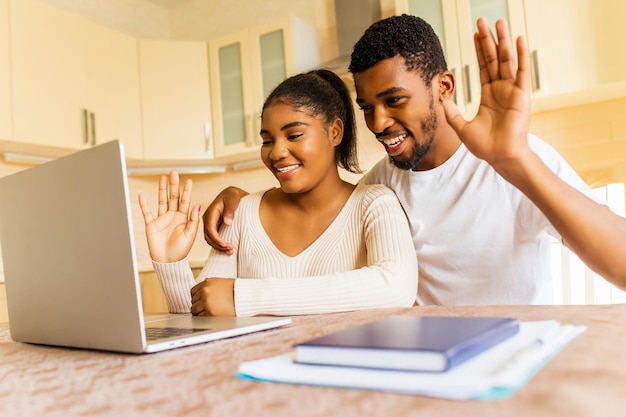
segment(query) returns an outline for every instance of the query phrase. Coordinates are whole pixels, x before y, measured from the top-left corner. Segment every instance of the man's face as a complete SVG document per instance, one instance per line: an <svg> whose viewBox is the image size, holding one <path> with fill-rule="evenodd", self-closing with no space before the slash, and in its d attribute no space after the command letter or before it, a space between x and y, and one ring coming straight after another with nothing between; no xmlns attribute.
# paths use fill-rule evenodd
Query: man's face
<svg viewBox="0 0 626 417"><path fill-rule="evenodd" d="M403 57L397 56L382 61L363 72L354 74L357 102L363 112L367 126L375 134L377 139L384 147L394 165L402 169L427 169L432 167L422 162L427 156L435 139L435 133L438 125L431 85L425 85L420 73L416 71L407 71Z"/></svg>

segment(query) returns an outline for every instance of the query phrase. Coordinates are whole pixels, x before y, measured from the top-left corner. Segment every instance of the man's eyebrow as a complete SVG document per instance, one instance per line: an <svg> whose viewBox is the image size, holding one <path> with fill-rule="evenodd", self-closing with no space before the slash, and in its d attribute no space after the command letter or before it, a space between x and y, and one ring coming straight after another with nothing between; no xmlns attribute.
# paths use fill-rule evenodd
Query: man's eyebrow
<svg viewBox="0 0 626 417"><path fill-rule="evenodd" d="M292 122L288 123L280 128L281 131L283 131L290 128L298 126L309 126L309 124L305 122L297 121ZM263 134L267 134L270 132L269 131L265 129L261 129L260 132L261 136Z"/></svg>
<svg viewBox="0 0 626 417"><path fill-rule="evenodd" d="M376 98L379 98L387 96L402 91L404 91L404 88L400 87L391 87L387 89L380 92L376 94ZM364 100L360 98L357 97L356 102L360 103L364 102Z"/></svg>

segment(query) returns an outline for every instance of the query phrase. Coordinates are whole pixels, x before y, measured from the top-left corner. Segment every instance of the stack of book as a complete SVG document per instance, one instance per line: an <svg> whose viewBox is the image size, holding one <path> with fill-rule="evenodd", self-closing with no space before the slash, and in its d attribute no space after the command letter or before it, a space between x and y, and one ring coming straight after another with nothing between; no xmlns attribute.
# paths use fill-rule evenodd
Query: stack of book
<svg viewBox="0 0 626 417"><path fill-rule="evenodd" d="M582 326L563 325L555 321L520 322L514 318L498 317L394 316L296 344L290 354L242 363L237 372L238 377L252 380L386 391L462 400L473 399L496 399L508 397L525 384L540 368L573 339L585 330Z"/></svg>

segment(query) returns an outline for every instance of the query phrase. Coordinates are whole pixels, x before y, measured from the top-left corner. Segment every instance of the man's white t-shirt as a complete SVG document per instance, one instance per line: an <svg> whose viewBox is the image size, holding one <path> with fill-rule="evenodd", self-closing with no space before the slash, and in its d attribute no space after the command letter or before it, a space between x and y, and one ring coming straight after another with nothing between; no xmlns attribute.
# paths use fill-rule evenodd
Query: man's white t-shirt
<svg viewBox="0 0 626 417"><path fill-rule="evenodd" d="M462 144L449 160L440 166L426 171L412 171L398 169L386 158L378 162L362 179L367 183L382 183L395 191L408 217L419 266L418 303L423 304L458 305L501 304L552 304L552 287L550 253L550 235L560 240L560 236L537 207L520 191L505 180L486 162L477 158ZM536 137L529 134L529 144L549 168L567 183L594 199L588 186L553 148Z"/></svg>

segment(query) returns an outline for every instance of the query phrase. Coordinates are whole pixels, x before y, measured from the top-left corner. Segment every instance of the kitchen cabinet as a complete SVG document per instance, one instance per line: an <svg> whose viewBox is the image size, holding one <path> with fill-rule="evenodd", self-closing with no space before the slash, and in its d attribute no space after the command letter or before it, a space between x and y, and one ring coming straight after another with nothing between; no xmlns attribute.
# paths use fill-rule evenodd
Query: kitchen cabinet
<svg viewBox="0 0 626 417"><path fill-rule="evenodd" d="M626 15L626 2L609 0L524 0L527 25L528 42L533 64L533 86L536 97L549 96L557 94L583 90L626 79L626 36L622 26Z"/></svg>
<svg viewBox="0 0 626 417"><path fill-rule="evenodd" d="M307 23L295 17L287 17L267 24L258 26L213 40L209 41L209 60L210 64L213 118L213 130L216 156L220 157L235 154L250 154L258 152L261 108L264 100L274 87L287 77L312 68L320 64L319 47L316 30Z"/></svg>
<svg viewBox="0 0 626 417"><path fill-rule="evenodd" d="M212 159L214 155L211 133L211 109L209 85L209 74L206 42L196 41L152 40L139 40L139 47L144 138L144 155L146 159L178 160L193 159Z"/></svg>
<svg viewBox="0 0 626 417"><path fill-rule="evenodd" d="M81 149L118 138L125 143L127 157L142 157L143 148L142 141L137 40L89 21L84 18L61 9L33 0L10 0L10 26L13 106L13 139L18 142Z"/></svg>
<svg viewBox="0 0 626 417"><path fill-rule="evenodd" d="M8 0L0 0L0 140L9 140L12 136L12 118L11 99L10 56Z"/></svg>
<svg viewBox="0 0 626 417"><path fill-rule="evenodd" d="M396 0L396 14L407 13L420 16L431 24L442 42L449 68L455 73L457 82L456 101L466 115L471 115L477 108L480 95L480 83L473 41L477 18L485 15L492 26L499 17L507 19L513 40L522 34L526 38L530 55L533 92L533 99L592 88L599 85L623 80L626 72L626 36L622 30L623 20L626 15L626 3L607 0Z"/></svg>

